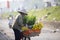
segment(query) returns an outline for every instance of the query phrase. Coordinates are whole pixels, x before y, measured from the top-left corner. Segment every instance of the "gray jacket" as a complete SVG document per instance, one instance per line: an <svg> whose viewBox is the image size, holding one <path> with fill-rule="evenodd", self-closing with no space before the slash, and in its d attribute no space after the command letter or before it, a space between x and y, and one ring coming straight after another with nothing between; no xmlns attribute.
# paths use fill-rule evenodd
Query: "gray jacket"
<svg viewBox="0 0 60 40"><path fill-rule="evenodd" d="M23 24L23 19L21 15L19 15L16 20L13 26L13 29L17 29L21 31L21 28Z"/></svg>

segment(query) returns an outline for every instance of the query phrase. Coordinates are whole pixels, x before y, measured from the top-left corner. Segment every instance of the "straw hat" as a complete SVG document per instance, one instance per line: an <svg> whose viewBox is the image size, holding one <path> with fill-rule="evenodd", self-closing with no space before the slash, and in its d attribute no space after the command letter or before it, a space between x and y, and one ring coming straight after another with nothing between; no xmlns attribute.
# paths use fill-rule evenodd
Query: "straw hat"
<svg viewBox="0 0 60 40"><path fill-rule="evenodd" d="M21 14L23 14L27 15L27 11L24 9L20 9L17 11Z"/></svg>

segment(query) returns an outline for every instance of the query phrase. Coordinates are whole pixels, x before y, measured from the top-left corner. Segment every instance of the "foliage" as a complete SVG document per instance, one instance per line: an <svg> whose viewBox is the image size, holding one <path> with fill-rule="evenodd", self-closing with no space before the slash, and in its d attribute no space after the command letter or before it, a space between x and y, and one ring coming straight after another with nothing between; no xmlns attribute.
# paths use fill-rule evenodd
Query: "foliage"
<svg viewBox="0 0 60 40"><path fill-rule="evenodd" d="M60 21L60 6L56 6L52 7L49 7L41 9L38 9L34 10L34 9L28 12L30 13L27 14L36 16L37 20L39 18L41 18L47 15L48 17L43 20L45 20L52 21L54 17L56 21ZM50 13L49 15L47 14Z"/></svg>
<svg viewBox="0 0 60 40"><path fill-rule="evenodd" d="M36 19L36 17L32 15L28 15L24 17L23 22L25 24L29 25L33 25L35 23Z"/></svg>

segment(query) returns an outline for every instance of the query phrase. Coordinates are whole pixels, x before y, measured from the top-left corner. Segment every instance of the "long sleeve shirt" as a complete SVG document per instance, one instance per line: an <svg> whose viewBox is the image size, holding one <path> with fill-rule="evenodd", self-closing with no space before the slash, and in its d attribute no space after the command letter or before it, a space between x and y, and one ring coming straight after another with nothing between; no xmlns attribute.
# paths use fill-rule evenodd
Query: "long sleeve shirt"
<svg viewBox="0 0 60 40"><path fill-rule="evenodd" d="M13 29L17 29L21 31L21 27L23 26L23 19L21 15L19 15L16 20L13 26Z"/></svg>

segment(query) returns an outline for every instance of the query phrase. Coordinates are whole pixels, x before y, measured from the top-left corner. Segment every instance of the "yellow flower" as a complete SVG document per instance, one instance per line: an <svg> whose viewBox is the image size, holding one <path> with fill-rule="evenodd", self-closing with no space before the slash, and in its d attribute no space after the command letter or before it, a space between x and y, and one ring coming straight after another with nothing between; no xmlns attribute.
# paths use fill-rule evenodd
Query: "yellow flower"
<svg viewBox="0 0 60 40"><path fill-rule="evenodd" d="M25 27L20 28L22 29L22 31L28 30L28 28L24 26Z"/></svg>
<svg viewBox="0 0 60 40"><path fill-rule="evenodd" d="M39 22L41 23L34 24L32 29L42 29L43 27L43 23Z"/></svg>

